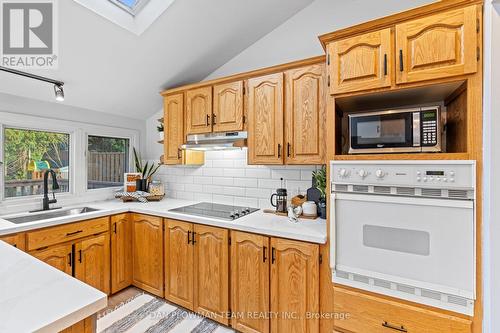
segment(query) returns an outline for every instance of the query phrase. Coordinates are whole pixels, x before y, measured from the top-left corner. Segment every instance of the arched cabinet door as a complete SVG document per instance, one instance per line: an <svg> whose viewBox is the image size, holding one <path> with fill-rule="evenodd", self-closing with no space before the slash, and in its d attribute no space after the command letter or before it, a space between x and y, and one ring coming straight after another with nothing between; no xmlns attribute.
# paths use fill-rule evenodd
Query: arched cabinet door
<svg viewBox="0 0 500 333"><path fill-rule="evenodd" d="M164 164L182 164L182 152L179 147L184 143L184 96L182 92L181 94L167 95L164 99L164 131L165 135L164 140Z"/></svg>
<svg viewBox="0 0 500 333"><path fill-rule="evenodd" d="M328 49L330 81L330 93L335 94L387 87L391 86L391 79L393 71L393 53L391 47L391 28L385 29L337 41L329 44Z"/></svg>
<svg viewBox="0 0 500 333"><path fill-rule="evenodd" d="M186 135L192 134L209 133L212 131L212 87L210 86L194 89L186 91Z"/></svg>
<svg viewBox="0 0 500 333"><path fill-rule="evenodd" d="M248 106L247 110L248 114L248 158L249 164L283 164L283 153L284 149L283 140L283 115L284 111L283 94L283 73L278 73L255 78L248 79Z"/></svg>
<svg viewBox="0 0 500 333"><path fill-rule="evenodd" d="M239 131L243 130L243 81L237 81L216 85L214 87L213 114L212 118L213 128L213 132Z"/></svg>
<svg viewBox="0 0 500 333"><path fill-rule="evenodd" d="M478 34L480 30L479 20L476 5L457 9L396 25L396 39L397 69L396 82L400 84L454 76L473 73L477 71L477 60Z"/></svg>

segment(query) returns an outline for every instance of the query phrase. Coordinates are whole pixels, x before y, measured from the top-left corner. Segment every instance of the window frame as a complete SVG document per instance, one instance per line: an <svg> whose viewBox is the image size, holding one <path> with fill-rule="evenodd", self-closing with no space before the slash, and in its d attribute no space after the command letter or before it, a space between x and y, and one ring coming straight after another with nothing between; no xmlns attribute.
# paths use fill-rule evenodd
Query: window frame
<svg viewBox="0 0 500 333"><path fill-rule="evenodd" d="M132 7L130 7L124 4L119 0L108 0L108 1L126 12L134 17L139 13L150 0L138 0L136 4Z"/></svg>
<svg viewBox="0 0 500 333"><path fill-rule="evenodd" d="M119 186L94 189L88 189L88 157L89 153L88 148L88 142L89 136L95 136L111 138L124 139L129 139L128 160L129 170L126 170L126 172L132 172L135 170L135 166L133 162L133 148L136 147L136 138L132 135L120 135L119 131L114 131L110 127L105 134L101 131L90 131L85 133L85 137L84 142L85 146L84 150L85 176L84 184L86 193L95 193L107 191L111 190L116 191L123 187L123 184Z"/></svg>
<svg viewBox="0 0 500 333"><path fill-rule="evenodd" d="M87 163L88 135L122 138L129 140L129 169L134 170L132 147L140 147L140 130L134 129L115 127L41 117L37 116L18 114L0 111L0 162L4 157L4 128L13 128L30 130L36 130L69 134L70 138L69 167L69 192L55 193L58 200L57 206L67 206L91 201L111 199L113 195L121 186L97 189L87 189ZM4 165L0 165L0 211L0 215L4 215L3 211L24 211L35 209L40 206L43 195L35 195L5 198L5 178Z"/></svg>

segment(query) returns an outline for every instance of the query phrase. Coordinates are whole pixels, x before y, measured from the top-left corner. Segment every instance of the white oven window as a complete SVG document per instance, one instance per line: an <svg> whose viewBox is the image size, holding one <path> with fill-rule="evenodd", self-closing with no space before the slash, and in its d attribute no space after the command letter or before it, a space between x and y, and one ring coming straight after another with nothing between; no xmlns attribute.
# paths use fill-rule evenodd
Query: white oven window
<svg viewBox="0 0 500 333"><path fill-rule="evenodd" d="M367 247L400 252L424 256L429 256L430 252L430 236L429 232L423 231L399 228L386 227L374 225L363 225L363 245Z"/></svg>

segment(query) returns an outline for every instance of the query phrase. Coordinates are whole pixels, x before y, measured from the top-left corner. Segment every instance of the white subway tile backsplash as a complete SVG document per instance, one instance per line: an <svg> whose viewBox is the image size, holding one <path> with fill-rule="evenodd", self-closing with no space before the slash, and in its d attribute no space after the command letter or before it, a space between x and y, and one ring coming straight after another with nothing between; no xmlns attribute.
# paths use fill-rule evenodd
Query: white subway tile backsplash
<svg viewBox="0 0 500 333"><path fill-rule="evenodd" d="M296 194L300 190L303 194L311 185L312 171L316 170L318 166L282 165L275 166L247 165L247 149L228 151L210 151L205 153L205 164L201 166L165 166L161 167L156 177L165 184L166 194L169 197L188 200L211 202L243 206L274 209L269 202L271 194L282 186L279 178L284 178L284 183L290 197Z"/></svg>
<svg viewBox="0 0 500 333"><path fill-rule="evenodd" d="M233 184L233 179L235 178L227 177L213 177L213 185L221 185L232 186Z"/></svg>

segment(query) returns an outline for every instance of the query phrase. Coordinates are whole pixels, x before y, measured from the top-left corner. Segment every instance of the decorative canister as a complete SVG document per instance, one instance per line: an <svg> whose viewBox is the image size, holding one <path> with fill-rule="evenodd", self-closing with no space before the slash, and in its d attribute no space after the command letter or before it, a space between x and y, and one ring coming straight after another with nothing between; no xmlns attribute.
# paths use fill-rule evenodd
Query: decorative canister
<svg viewBox="0 0 500 333"><path fill-rule="evenodd" d="M164 185L159 180L155 180L151 182L149 188L149 193L153 196L162 196L165 194Z"/></svg>

